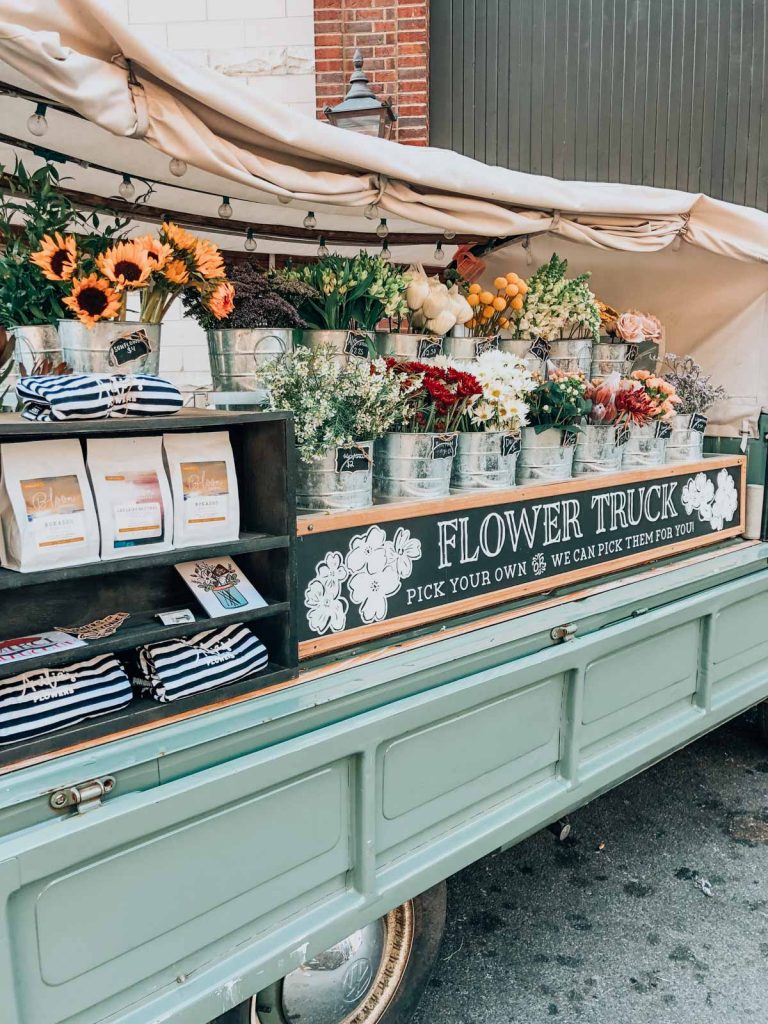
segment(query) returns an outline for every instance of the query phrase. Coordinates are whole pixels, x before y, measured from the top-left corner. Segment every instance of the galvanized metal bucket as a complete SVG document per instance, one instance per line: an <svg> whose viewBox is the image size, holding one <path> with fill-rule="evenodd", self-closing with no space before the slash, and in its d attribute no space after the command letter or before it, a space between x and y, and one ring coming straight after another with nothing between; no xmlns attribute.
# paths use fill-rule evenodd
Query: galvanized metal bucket
<svg viewBox="0 0 768 1024"><path fill-rule="evenodd" d="M298 330L294 332L295 344L315 349L324 348L333 354L333 361L342 366L359 359L369 360L375 357L376 353L372 332L352 330Z"/></svg>
<svg viewBox="0 0 768 1024"><path fill-rule="evenodd" d="M407 361L420 361L434 358L443 354L443 337L430 334L419 334L375 332L375 344L378 355L384 357Z"/></svg>
<svg viewBox="0 0 768 1024"><path fill-rule="evenodd" d="M157 375L159 371L161 325L138 322L116 321L105 321L97 323L91 328L77 320L60 320L58 326L62 357L75 373L95 373L104 374L141 373Z"/></svg>
<svg viewBox="0 0 768 1024"><path fill-rule="evenodd" d="M451 479L451 470L457 442L457 434L411 433L391 433L386 434L374 443L374 490L376 495L385 498L438 498L448 496Z"/></svg>
<svg viewBox="0 0 768 1024"><path fill-rule="evenodd" d="M521 448L517 462L517 484L534 481L541 482L548 482L565 480L571 477L574 458L576 435L557 428L550 428L537 434L534 427L524 427L521 432Z"/></svg>
<svg viewBox="0 0 768 1024"><path fill-rule="evenodd" d="M484 337L462 336L448 335L444 341L444 354L457 362L472 362L485 352L499 349L499 336Z"/></svg>
<svg viewBox="0 0 768 1024"><path fill-rule="evenodd" d="M543 370L543 363L541 358L530 352L533 342L529 339L514 339L501 337L499 340L499 348L502 352L516 356L525 363L527 369L531 372L541 373Z"/></svg>
<svg viewBox="0 0 768 1024"><path fill-rule="evenodd" d="M628 376L631 372L633 364L637 355L637 345L618 341L609 336L599 338L600 342L592 347L590 377L595 378L603 378L613 373L618 373L622 376Z"/></svg>
<svg viewBox="0 0 768 1024"><path fill-rule="evenodd" d="M215 391L228 392L250 392L258 394L260 402L266 402L266 391L259 384L259 372L276 358L293 351L293 330L269 328L207 330L206 334L208 345L213 386Z"/></svg>
<svg viewBox="0 0 768 1024"><path fill-rule="evenodd" d="M9 328L7 332L14 345L13 354L13 366L10 373L0 387L2 394L2 406L7 410L16 408L17 401L15 389L22 372L28 375L38 372L42 363L48 360L55 365L62 362L61 348L57 329L55 325L34 325Z"/></svg>
<svg viewBox="0 0 768 1024"><path fill-rule="evenodd" d="M573 464L573 476L589 475L620 472L622 464L622 450L616 443L616 427L612 424L589 424L581 427L581 431L577 436Z"/></svg>
<svg viewBox="0 0 768 1024"><path fill-rule="evenodd" d="M299 457L297 465L297 481L296 500L298 508L316 510L334 510L367 508L372 504L373 466L373 441L362 441L344 448L335 448L320 459L306 462Z"/></svg>
<svg viewBox="0 0 768 1024"><path fill-rule="evenodd" d="M629 438L626 443L621 449L622 455L622 470L641 468L655 467L664 465L667 440L658 434L658 424L654 422L641 426L631 426Z"/></svg>
<svg viewBox="0 0 768 1024"><path fill-rule="evenodd" d="M592 358L592 338L579 338L577 339L557 339L549 342L549 353L547 357L547 366L549 370L554 369L567 373L580 372L588 377L590 373Z"/></svg>
<svg viewBox="0 0 768 1024"><path fill-rule="evenodd" d="M460 432L457 436L457 451L453 460L450 489L452 493L479 490L497 490L515 486L515 475L520 435L511 435L499 432L489 431L485 432Z"/></svg>
<svg viewBox="0 0 768 1024"><path fill-rule="evenodd" d="M704 436L703 432L691 428L691 414L678 414L669 421L671 426L671 433L666 443L665 462L669 464L676 464L699 461L703 458L703 448Z"/></svg>

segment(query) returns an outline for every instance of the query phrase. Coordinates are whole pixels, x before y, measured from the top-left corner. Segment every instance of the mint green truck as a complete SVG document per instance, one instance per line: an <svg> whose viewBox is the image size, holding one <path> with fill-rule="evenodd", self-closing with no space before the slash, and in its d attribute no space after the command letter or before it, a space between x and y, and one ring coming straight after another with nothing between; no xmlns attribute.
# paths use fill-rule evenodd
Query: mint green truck
<svg viewBox="0 0 768 1024"><path fill-rule="evenodd" d="M178 714L158 728L132 730L4 769L0 781L0 1024L225 1024L398 1024L409 1019L436 955L445 916L445 879L484 855L511 846L768 697L768 544L731 535L723 541L546 590L459 615L452 609L426 624L302 659L298 676L195 715ZM750 480L761 483L763 445L752 441Z"/></svg>

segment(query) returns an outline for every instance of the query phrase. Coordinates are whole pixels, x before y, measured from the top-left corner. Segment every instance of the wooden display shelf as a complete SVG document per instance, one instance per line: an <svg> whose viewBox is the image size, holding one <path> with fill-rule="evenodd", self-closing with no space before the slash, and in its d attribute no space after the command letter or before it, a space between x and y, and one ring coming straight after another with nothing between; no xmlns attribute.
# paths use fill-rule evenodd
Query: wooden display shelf
<svg viewBox="0 0 768 1024"><path fill-rule="evenodd" d="M172 432L227 431L231 439L240 499L240 537L235 541L100 561L24 574L0 568L0 636L11 640L63 626L76 626L116 612L127 612L131 618L112 636L87 642L86 646L36 658L0 665L0 681L23 673L68 665L110 652L131 666L136 647L241 622L251 627L268 650L269 666L264 674L165 704L143 697L134 699L126 708L20 744L0 745L0 767L11 768L16 762L49 757L79 744L111 740L139 729L160 727L166 719L175 720L186 714L201 714L229 697L242 699L296 676L298 660L294 628L295 584L295 449L291 416L280 412L183 410L172 416L44 423L29 422L16 415L0 416L0 444L67 438L124 437ZM184 561L230 556L269 603L265 608L240 610L214 619L206 616L174 566ZM156 618L157 612L188 608L197 616L195 622L165 625Z"/></svg>

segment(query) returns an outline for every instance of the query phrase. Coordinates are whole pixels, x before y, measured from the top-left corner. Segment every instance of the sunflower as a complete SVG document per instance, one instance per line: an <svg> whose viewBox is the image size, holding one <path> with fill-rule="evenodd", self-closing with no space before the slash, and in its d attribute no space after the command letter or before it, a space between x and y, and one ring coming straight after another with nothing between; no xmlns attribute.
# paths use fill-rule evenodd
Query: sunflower
<svg viewBox="0 0 768 1024"><path fill-rule="evenodd" d="M179 259L172 259L165 264L162 268L163 275L171 283L177 285L184 285L188 283L189 279L189 272L183 260Z"/></svg>
<svg viewBox="0 0 768 1024"><path fill-rule="evenodd" d="M193 251L193 257L196 271L209 281L226 276L222 255L218 247L208 240L202 239L197 241Z"/></svg>
<svg viewBox="0 0 768 1024"><path fill-rule="evenodd" d="M139 288L145 285L153 267L149 260L145 249L135 241L131 242L120 242L98 257L96 261L99 271L111 282L125 288Z"/></svg>
<svg viewBox="0 0 768 1024"><path fill-rule="evenodd" d="M170 246L161 242L150 235L147 235L134 239L135 244L143 249L153 270L162 269L167 262L172 258L173 252Z"/></svg>
<svg viewBox="0 0 768 1024"><path fill-rule="evenodd" d="M84 278L73 278L71 284L73 293L62 301L77 315L78 319L90 328L98 321L104 319L113 319L119 314L121 307L121 299L119 294L111 285L109 281L94 274Z"/></svg>
<svg viewBox="0 0 768 1024"><path fill-rule="evenodd" d="M75 238L69 234L64 239L60 233L56 232L53 237L49 235L44 236L41 249L30 256L30 261L40 269L48 280L55 281L61 281L70 279L76 270L77 250Z"/></svg>
<svg viewBox="0 0 768 1024"><path fill-rule="evenodd" d="M189 232L172 222L163 222L161 233L161 240L169 244L178 249L190 251L194 249L197 243L197 238Z"/></svg>
<svg viewBox="0 0 768 1024"><path fill-rule="evenodd" d="M234 299L235 291L234 286L229 282L225 281L218 284L209 294L205 300L205 304L212 314L218 319L223 319L230 315L234 308Z"/></svg>

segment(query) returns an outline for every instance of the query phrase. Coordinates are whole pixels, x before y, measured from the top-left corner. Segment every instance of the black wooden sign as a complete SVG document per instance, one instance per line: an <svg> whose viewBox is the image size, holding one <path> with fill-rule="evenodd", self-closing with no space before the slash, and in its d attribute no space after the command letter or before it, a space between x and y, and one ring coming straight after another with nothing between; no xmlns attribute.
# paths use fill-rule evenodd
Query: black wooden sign
<svg viewBox="0 0 768 1024"><path fill-rule="evenodd" d="M146 356L152 351L151 344L147 335L143 329L138 330L123 336L112 342L109 349L108 360L109 365L116 366L121 366Z"/></svg>
<svg viewBox="0 0 768 1024"><path fill-rule="evenodd" d="M369 450L359 445L354 445L345 447L336 447L336 471L340 473L350 473L368 471L371 467L371 456Z"/></svg>
<svg viewBox="0 0 768 1024"><path fill-rule="evenodd" d="M452 606L462 611L616 570L670 553L715 542L743 531L742 489L744 466L740 457L720 457L686 466L670 466L613 476L610 483L599 477L550 485L503 493L368 509L339 516L300 520L298 545L299 613L298 631L303 656L347 644L361 637L390 632L451 615ZM340 528L331 528L333 518L341 519Z"/></svg>

